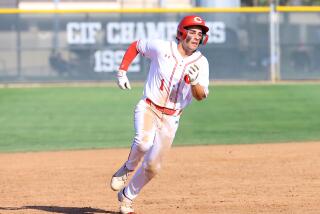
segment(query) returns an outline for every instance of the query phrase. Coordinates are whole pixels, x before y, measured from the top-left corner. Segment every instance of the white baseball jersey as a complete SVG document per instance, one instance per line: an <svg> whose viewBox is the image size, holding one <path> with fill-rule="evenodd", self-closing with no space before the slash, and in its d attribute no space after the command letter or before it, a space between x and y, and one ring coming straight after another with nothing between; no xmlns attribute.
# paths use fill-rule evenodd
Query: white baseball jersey
<svg viewBox="0 0 320 214"><path fill-rule="evenodd" d="M137 44L137 51L151 60L150 68L144 89L144 98L149 98L157 105L172 109L179 110L184 108L191 103L192 99L191 85L184 82L184 77L191 65L196 64L199 68L199 77L198 75L199 84L204 87L206 95L209 93L208 87L209 83L209 65L207 59L198 51L194 52L191 56L186 57L182 57L177 48L177 43L173 41L153 40L139 40Z"/></svg>

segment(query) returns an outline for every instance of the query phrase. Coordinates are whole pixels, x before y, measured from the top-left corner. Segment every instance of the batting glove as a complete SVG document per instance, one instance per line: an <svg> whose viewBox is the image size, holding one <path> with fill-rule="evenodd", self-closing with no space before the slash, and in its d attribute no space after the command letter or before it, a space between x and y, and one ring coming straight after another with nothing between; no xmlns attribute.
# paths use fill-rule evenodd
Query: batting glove
<svg viewBox="0 0 320 214"><path fill-rule="evenodd" d="M119 70L117 74L117 79L118 79L117 83L119 87L120 88L125 90L127 89L131 89L131 87L128 79L126 73L127 72L123 70Z"/></svg>
<svg viewBox="0 0 320 214"><path fill-rule="evenodd" d="M199 67L195 64L194 64L192 65L191 65L187 72L187 74L189 78L190 83L191 85L195 85L198 84L199 80L198 82L199 71L200 71Z"/></svg>

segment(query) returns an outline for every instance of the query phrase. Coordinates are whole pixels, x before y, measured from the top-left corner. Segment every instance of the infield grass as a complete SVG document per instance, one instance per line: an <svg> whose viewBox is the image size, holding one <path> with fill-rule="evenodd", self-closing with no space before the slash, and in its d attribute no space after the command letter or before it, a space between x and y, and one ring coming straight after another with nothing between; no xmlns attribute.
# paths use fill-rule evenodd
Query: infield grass
<svg viewBox="0 0 320 214"><path fill-rule="evenodd" d="M31 151L81 149L102 148L129 147L134 133L133 124L133 114L134 108L142 94L142 87L135 87L130 91L122 91L115 87L67 87L63 88L18 88L0 89L0 152ZM180 126L174 144L175 145L262 143L300 141L320 141L320 84L293 84L281 85L261 85L215 86L210 88L209 98L203 102L194 101L183 113L180 122Z"/></svg>

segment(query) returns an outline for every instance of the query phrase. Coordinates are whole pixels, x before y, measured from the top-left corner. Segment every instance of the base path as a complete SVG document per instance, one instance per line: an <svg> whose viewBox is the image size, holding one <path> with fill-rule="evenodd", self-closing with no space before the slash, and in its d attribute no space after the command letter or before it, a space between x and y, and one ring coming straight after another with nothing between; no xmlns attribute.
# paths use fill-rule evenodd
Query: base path
<svg viewBox="0 0 320 214"><path fill-rule="evenodd" d="M174 147L166 157L161 173L145 187L137 199L134 206L138 214L196 214L203 213L222 214L291 213L316 214L320 213L320 143L316 142L302 143L239 145L200 146L188 147ZM110 149L104 150L48 152L0 154L0 213L78 213L82 214L97 213L118 213L118 205L115 192L106 186L112 175L127 157L129 149Z"/></svg>

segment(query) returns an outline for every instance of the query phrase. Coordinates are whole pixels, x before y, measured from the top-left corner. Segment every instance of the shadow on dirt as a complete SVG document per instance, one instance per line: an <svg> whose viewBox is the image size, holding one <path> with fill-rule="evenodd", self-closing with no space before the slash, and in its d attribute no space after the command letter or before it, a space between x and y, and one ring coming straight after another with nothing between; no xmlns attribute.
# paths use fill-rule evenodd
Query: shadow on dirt
<svg viewBox="0 0 320 214"><path fill-rule="evenodd" d="M26 210L31 210L29 209L44 211L53 213L72 214L94 214L99 213L112 214L119 214L119 212L109 211L101 209L94 208L88 207L78 208L80 207L68 207L50 206L24 206L20 207L0 207L0 212L1 214L1 210Z"/></svg>

